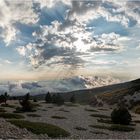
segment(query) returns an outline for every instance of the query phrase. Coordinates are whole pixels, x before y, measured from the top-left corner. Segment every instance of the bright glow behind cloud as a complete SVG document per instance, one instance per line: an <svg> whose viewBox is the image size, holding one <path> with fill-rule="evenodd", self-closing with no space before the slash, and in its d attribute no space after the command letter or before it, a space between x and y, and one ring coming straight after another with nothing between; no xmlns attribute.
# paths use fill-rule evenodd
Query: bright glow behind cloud
<svg viewBox="0 0 140 140"><path fill-rule="evenodd" d="M15 70L15 63L17 66L16 71L27 74L30 71L37 72L34 68L38 68L40 73L45 69L47 70L52 67L58 68L61 72L63 68L72 70L85 69L93 71L97 68L103 69L120 71L124 72L125 69L133 69L133 75L137 75L137 71L132 67L133 65L131 62L139 57L138 47L140 43L139 35L140 25L140 9L139 11L140 1L113 1L109 0L99 1L75 1L67 0L69 1L61 0L30 0L22 2L16 0L12 1L8 0L2 0L0 3L0 28L1 54L1 59L8 60L3 72L8 67L11 72ZM123 62L130 62L125 67ZM139 66L135 60L135 66ZM2 55L3 51L7 55Z"/></svg>

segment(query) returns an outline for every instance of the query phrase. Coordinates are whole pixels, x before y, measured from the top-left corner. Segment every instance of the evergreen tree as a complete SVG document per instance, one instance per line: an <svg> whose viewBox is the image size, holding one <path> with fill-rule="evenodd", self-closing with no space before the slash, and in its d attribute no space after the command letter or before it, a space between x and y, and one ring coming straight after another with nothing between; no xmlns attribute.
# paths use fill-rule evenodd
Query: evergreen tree
<svg viewBox="0 0 140 140"><path fill-rule="evenodd" d="M49 92L46 94L46 95L45 99L46 103L52 103L52 98Z"/></svg>
<svg viewBox="0 0 140 140"><path fill-rule="evenodd" d="M75 103L76 102L75 95L73 94L70 99L70 102Z"/></svg>
<svg viewBox="0 0 140 140"><path fill-rule="evenodd" d="M22 109L20 110L25 111L32 111L33 106L32 105L30 101L29 102L30 97L30 94L28 92L24 97L22 101L19 101L21 106L22 106Z"/></svg>
<svg viewBox="0 0 140 140"><path fill-rule="evenodd" d="M4 95L4 100L5 104L6 104L9 96L7 92L5 92Z"/></svg>
<svg viewBox="0 0 140 140"><path fill-rule="evenodd" d="M59 94L55 94L57 95L53 95L52 98L52 102L58 105L63 105L64 104L64 100L62 96Z"/></svg>

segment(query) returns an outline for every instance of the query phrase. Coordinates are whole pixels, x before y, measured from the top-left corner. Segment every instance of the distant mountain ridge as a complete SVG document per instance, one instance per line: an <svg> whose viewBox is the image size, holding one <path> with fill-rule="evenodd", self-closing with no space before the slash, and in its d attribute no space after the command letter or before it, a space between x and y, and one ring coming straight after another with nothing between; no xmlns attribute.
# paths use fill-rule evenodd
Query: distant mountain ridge
<svg viewBox="0 0 140 140"><path fill-rule="evenodd" d="M134 80L117 84L110 85L101 87L98 87L90 89L78 90L69 92L59 93L60 94L63 96L66 101L69 101L70 97L74 94L77 101L77 102L89 104L95 97L110 105L115 104L120 100L124 98L126 96L135 94L135 93L140 91L140 79L135 79L137 80ZM45 95L43 94L41 95L33 96L40 99L44 99ZM139 95L140 97L140 94Z"/></svg>

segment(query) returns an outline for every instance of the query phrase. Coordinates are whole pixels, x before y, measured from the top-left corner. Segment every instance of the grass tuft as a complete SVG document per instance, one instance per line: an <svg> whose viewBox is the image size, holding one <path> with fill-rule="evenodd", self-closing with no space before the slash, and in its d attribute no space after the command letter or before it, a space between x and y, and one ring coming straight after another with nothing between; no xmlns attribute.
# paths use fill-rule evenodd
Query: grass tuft
<svg viewBox="0 0 140 140"><path fill-rule="evenodd" d="M32 117L42 117L40 115L36 114L27 114L27 116Z"/></svg>
<svg viewBox="0 0 140 140"><path fill-rule="evenodd" d="M90 131L91 133L96 134L101 134L108 135L108 133L97 131Z"/></svg>
<svg viewBox="0 0 140 140"><path fill-rule="evenodd" d="M63 129L57 126L50 124L37 122L33 122L22 120L9 120L9 122L21 128L25 128L29 131L30 131L35 134L46 134L51 138L55 138L66 137L70 135L70 133Z"/></svg>
<svg viewBox="0 0 140 140"><path fill-rule="evenodd" d="M6 107L13 108L17 108L13 105L5 104L1 104L2 107Z"/></svg>
<svg viewBox="0 0 140 140"><path fill-rule="evenodd" d="M112 124L111 126L99 125L91 125L89 126L94 128L101 129L106 129L112 131L117 131L128 132L136 130L134 128L129 126L116 124Z"/></svg>
<svg viewBox="0 0 140 140"><path fill-rule="evenodd" d="M74 129L82 131L86 131L88 129L81 127L75 127Z"/></svg>
<svg viewBox="0 0 140 140"><path fill-rule="evenodd" d="M99 114L91 114L90 116L94 117L105 118L110 118L110 116Z"/></svg>
<svg viewBox="0 0 140 140"><path fill-rule="evenodd" d="M51 116L51 118L58 119L66 119L66 117L60 116Z"/></svg>
<svg viewBox="0 0 140 140"><path fill-rule="evenodd" d="M7 111L3 108L0 108L0 112L2 113L3 111L3 113Z"/></svg>
<svg viewBox="0 0 140 140"><path fill-rule="evenodd" d="M85 111L94 112L98 112L98 111L93 109L89 109L85 108Z"/></svg>
<svg viewBox="0 0 140 140"><path fill-rule="evenodd" d="M18 114L8 113L0 113L0 117L2 118L9 119L23 119L25 117L23 116Z"/></svg>
<svg viewBox="0 0 140 140"><path fill-rule="evenodd" d="M71 112L67 110L66 110L62 108L57 111L67 112Z"/></svg>
<svg viewBox="0 0 140 140"><path fill-rule="evenodd" d="M68 103L63 104L68 107L77 107L78 105L79 104Z"/></svg>

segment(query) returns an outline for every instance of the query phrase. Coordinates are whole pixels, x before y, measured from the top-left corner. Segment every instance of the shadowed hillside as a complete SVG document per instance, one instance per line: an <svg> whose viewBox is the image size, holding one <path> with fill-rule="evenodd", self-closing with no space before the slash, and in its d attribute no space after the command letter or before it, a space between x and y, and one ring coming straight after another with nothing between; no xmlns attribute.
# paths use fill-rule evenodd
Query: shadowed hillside
<svg viewBox="0 0 140 140"><path fill-rule="evenodd" d="M123 83L111 85L100 87L90 89L80 90L68 92L60 93L63 97L66 100L64 101L69 101L70 97L74 94L77 102L82 103L89 104L95 96L100 99L101 99L109 104L113 104L118 102L118 100L127 95L133 95L135 92L140 90L140 79L136 79L138 80L135 80ZM39 94L41 95L36 95L32 97L35 98L39 100L44 100L45 94ZM52 93L50 94L55 94L53 93Z"/></svg>

